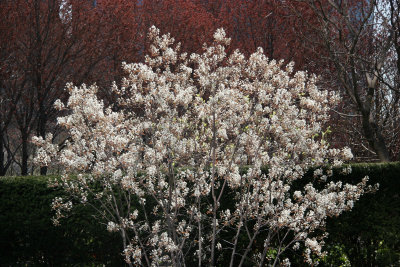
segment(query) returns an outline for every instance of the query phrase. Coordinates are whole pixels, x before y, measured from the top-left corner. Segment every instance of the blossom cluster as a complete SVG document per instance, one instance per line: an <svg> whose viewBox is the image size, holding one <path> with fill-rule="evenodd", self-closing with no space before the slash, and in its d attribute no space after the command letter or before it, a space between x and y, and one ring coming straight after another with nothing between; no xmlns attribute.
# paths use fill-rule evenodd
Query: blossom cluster
<svg viewBox="0 0 400 267"><path fill-rule="evenodd" d="M216 253L229 253L231 264L242 265L246 259L262 266L267 261L290 266L288 259L281 260L280 256L287 248L303 246L307 260L311 263L310 253L322 255L323 236L318 236L315 231L323 227L328 216L338 216L342 211L351 209L354 203L365 191L367 179L354 186L330 181L332 170L320 166L340 166L352 157L350 149L331 149L323 134L330 110L340 99L336 93L319 89L316 84L318 78L305 72L293 72L293 63L284 65L283 61L268 60L261 48L247 58L237 50L228 56L225 50L230 41L222 29L217 30L212 46L204 45L204 53L190 55L180 52L180 47L169 34L161 36L157 28L151 26L148 37L153 42L143 63L122 64L127 74L119 87L115 82L111 89L118 97L117 109L105 106L96 96L97 87L84 85L77 87L68 83L69 100L65 105L58 101L55 107L69 110L69 114L58 119L58 123L69 135L61 150L51 142L51 135L45 141L39 137L33 139L39 148L36 160L43 165L60 164L66 172L58 186L63 186L72 197L93 206L106 220L107 230L120 232L124 243L124 254L129 264L156 266L163 264L182 265L194 258L199 264L216 263ZM293 191L293 183L302 177L309 168L316 168L314 174L322 190L309 183L301 191ZM255 258L252 251L253 240L265 236L261 254ZM222 202L228 193L234 204L226 208ZM232 232L231 240L220 239L221 232ZM238 241L243 232L248 237L245 246ZM277 249L277 255L272 259L266 255L272 249ZM101 189L93 190L93 184L100 185ZM268 169L267 174L261 170L265 165Z"/></svg>

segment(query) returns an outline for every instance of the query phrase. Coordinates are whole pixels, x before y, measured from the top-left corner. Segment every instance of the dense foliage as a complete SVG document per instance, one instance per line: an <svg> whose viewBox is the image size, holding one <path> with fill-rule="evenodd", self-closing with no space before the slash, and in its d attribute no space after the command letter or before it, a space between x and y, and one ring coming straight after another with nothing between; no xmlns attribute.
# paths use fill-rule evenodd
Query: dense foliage
<svg viewBox="0 0 400 267"><path fill-rule="evenodd" d="M352 266L395 266L400 264L400 198L399 194L400 182L400 164L398 163L374 164L352 164L352 174L347 176L339 173L335 174L335 179L339 179L350 182L356 181L368 173L371 183L380 183L380 188L376 193L363 196L351 212L346 212L338 219L332 219L328 221L327 228L331 234L329 240L328 245L331 251L335 250L339 251L337 255L346 254ZM331 263L335 266L338 265L337 259L333 255Z"/></svg>
<svg viewBox="0 0 400 267"><path fill-rule="evenodd" d="M123 265L123 260L119 254L122 249L119 236L113 235L104 231L105 227L98 223L98 219L92 216L93 212L89 209L81 206L74 210L71 217L65 219L63 225L56 227L52 224L51 218L54 214L51 208L52 199L66 194L61 190L47 187L49 180L55 178L50 176L26 176L22 177L5 177L0 179L0 266L36 266L40 265L53 266L65 266L98 264L110 264L119 266Z"/></svg>

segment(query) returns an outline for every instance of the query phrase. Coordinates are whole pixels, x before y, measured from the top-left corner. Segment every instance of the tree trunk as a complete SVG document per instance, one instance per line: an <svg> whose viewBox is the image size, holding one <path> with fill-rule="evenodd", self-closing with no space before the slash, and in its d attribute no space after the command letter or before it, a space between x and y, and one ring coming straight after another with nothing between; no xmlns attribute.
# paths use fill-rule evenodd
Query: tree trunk
<svg viewBox="0 0 400 267"><path fill-rule="evenodd" d="M4 151L3 136L3 132L0 128L0 176L4 176L6 172L6 169L4 163L4 159L5 159L4 155Z"/></svg>
<svg viewBox="0 0 400 267"><path fill-rule="evenodd" d="M39 113L39 118L38 122L37 135L40 136L44 139L46 138L46 131L47 115L44 109L43 104L43 103L40 104ZM40 175L46 175L47 173L47 166L44 166L40 168Z"/></svg>
<svg viewBox="0 0 400 267"><path fill-rule="evenodd" d="M120 233L121 233L121 235L123 242L123 246L124 250L127 248L129 241L127 241L127 236L125 230L126 229L122 229ZM131 263L127 263L129 267L133 267L133 264Z"/></svg>
<svg viewBox="0 0 400 267"><path fill-rule="evenodd" d="M390 158L388 150L386 146L384 138L381 133L381 130L377 127L376 123L371 121L369 117L370 117L369 114L363 113L362 114L362 124L364 133L367 140L369 144L382 162L389 162Z"/></svg>
<svg viewBox="0 0 400 267"><path fill-rule="evenodd" d="M28 156L29 158L28 151L28 135L25 133L23 133L22 136L22 155L21 170L21 174L22 176L26 176L28 173Z"/></svg>

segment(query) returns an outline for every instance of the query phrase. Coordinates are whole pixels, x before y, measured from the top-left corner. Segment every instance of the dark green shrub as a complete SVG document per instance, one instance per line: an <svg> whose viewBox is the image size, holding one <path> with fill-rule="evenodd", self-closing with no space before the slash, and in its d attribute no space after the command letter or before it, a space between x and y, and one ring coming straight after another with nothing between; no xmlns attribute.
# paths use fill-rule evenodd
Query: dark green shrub
<svg viewBox="0 0 400 267"><path fill-rule="evenodd" d="M109 266L123 266L123 259L121 255L122 245L120 238L117 234L108 234L104 225L99 224L99 220L90 215L94 213L90 208L80 206L73 209L70 216L62 221L61 226L55 227L51 221L53 214L50 207L53 198L62 195L63 191L47 187L47 182L50 177L11 177L7 178L0 178L0 266L34 266L38 265L55 266L96 265L105 264Z"/></svg>
<svg viewBox="0 0 400 267"><path fill-rule="evenodd" d="M341 254L340 257L347 257L352 266L400 266L400 163L378 163L376 164L352 164L352 174L346 176L340 175L335 175L334 179L351 183L355 183L367 175L370 177L369 184L380 183L379 190L373 194L367 194L361 197L354 207L352 211L343 213L339 218L328 219L327 230L330 234L327 243L327 248L337 252L336 248L340 247ZM328 266L338 266L337 263L338 258L332 255L327 257L324 262Z"/></svg>

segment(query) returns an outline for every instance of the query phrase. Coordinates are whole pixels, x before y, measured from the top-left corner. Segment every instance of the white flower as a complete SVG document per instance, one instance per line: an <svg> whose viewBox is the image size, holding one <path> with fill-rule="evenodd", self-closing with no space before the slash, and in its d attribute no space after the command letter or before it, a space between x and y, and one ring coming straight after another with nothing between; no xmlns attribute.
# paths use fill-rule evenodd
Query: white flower
<svg viewBox="0 0 400 267"><path fill-rule="evenodd" d="M119 231L120 228L118 227L120 226L115 223L110 221L109 223L108 221L107 227L107 231L111 232L115 232Z"/></svg>
<svg viewBox="0 0 400 267"><path fill-rule="evenodd" d="M351 160L353 157L353 155L350 148L346 147L344 149L343 147L342 153L345 161L346 160Z"/></svg>
<svg viewBox="0 0 400 267"><path fill-rule="evenodd" d="M156 166L152 165L148 167L147 170L147 174L150 176L154 176L156 174L157 170Z"/></svg>
<svg viewBox="0 0 400 267"><path fill-rule="evenodd" d="M228 43L229 45L230 39L231 38L226 38L226 34L224 30L225 29L219 28L221 29L217 29L213 36L216 42L219 42L227 45Z"/></svg>

